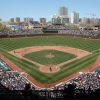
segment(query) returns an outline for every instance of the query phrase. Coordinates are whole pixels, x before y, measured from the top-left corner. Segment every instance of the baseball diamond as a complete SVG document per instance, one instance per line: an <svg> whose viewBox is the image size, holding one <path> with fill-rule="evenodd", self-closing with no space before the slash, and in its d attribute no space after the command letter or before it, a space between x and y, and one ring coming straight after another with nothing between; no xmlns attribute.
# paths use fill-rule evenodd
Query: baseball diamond
<svg viewBox="0 0 100 100"><path fill-rule="evenodd" d="M80 71L85 71L90 69L90 71L94 70L94 69L99 66L100 64L96 65L95 68L93 67L91 69L91 66L95 64L97 58L99 57L100 53L100 40L84 38L79 37L65 36L32 36L34 37L16 38L6 38L0 39L0 52L19 69L20 69L26 72L31 78L29 78L34 84L36 84L35 82L37 81L38 83L43 84L50 84L51 86L57 83L61 82L62 79L69 79ZM56 62L59 61L59 57L61 60L61 62ZM13 66L13 70L16 70L14 67ZM31 80L36 80L34 81Z"/></svg>

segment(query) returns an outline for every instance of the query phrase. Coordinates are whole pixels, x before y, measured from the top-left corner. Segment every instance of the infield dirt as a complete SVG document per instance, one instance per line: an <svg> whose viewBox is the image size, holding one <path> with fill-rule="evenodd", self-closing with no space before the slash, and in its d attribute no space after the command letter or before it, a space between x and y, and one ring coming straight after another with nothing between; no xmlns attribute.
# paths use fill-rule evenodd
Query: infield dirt
<svg viewBox="0 0 100 100"><path fill-rule="evenodd" d="M62 66L75 60L79 59L88 55L91 54L90 52L76 48L69 47L65 46L34 46L30 47L27 47L14 50L10 51L9 53L14 56L19 57L17 58L23 59L34 64L39 67L39 71L46 73L54 73L59 71ZM76 57L72 59L61 63L56 65L53 64L45 65L39 63L31 60L24 57L22 57L26 54L33 52L42 51L43 50L56 50L72 54L74 54Z"/></svg>

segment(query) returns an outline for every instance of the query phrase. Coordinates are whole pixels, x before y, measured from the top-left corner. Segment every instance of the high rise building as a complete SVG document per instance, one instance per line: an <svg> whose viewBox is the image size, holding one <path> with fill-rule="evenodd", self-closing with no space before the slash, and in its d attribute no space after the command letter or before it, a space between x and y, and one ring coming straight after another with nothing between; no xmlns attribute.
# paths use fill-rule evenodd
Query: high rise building
<svg viewBox="0 0 100 100"><path fill-rule="evenodd" d="M28 18L24 18L24 23L28 23L34 20L32 19L34 18L32 18L26 17Z"/></svg>
<svg viewBox="0 0 100 100"><path fill-rule="evenodd" d="M52 24L62 24L61 19L58 15L57 17L53 17L52 20Z"/></svg>
<svg viewBox="0 0 100 100"><path fill-rule="evenodd" d="M63 6L59 8L59 16L63 17L67 17L68 15L68 8L67 8L64 6Z"/></svg>
<svg viewBox="0 0 100 100"><path fill-rule="evenodd" d="M20 22L20 17L16 17L15 22Z"/></svg>
<svg viewBox="0 0 100 100"><path fill-rule="evenodd" d="M74 24L78 24L79 22L79 13L78 13L74 11L71 13L71 23Z"/></svg>
<svg viewBox="0 0 100 100"><path fill-rule="evenodd" d="M91 20L90 22L90 18L88 18L84 17L83 19L82 17L81 23L86 24L90 24Z"/></svg>
<svg viewBox="0 0 100 100"><path fill-rule="evenodd" d="M59 8L58 14L55 14L52 18L52 23L55 24L65 24L69 23L68 10L69 9L64 6L63 6Z"/></svg>
<svg viewBox="0 0 100 100"><path fill-rule="evenodd" d="M70 23L69 22L69 18L62 18L62 24Z"/></svg>
<svg viewBox="0 0 100 100"><path fill-rule="evenodd" d="M40 23L46 23L46 18L40 18Z"/></svg>
<svg viewBox="0 0 100 100"><path fill-rule="evenodd" d="M100 23L100 19L98 18L88 18L84 17L84 19L83 17L81 23L86 24L99 24Z"/></svg>
<svg viewBox="0 0 100 100"><path fill-rule="evenodd" d="M13 23L14 22L14 18L10 18L10 22Z"/></svg>

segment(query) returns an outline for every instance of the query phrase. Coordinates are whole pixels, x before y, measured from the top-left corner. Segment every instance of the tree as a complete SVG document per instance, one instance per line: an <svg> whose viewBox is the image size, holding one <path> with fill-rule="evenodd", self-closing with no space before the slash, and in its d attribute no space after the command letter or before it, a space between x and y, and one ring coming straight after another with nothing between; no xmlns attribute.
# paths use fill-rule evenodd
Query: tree
<svg viewBox="0 0 100 100"><path fill-rule="evenodd" d="M0 23L0 30L3 26L2 23Z"/></svg>

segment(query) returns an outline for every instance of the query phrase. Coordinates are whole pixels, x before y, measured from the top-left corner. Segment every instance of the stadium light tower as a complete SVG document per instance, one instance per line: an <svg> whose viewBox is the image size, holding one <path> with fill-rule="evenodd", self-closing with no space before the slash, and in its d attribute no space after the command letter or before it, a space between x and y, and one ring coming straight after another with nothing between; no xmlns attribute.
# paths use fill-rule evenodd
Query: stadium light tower
<svg viewBox="0 0 100 100"><path fill-rule="evenodd" d="M88 13L86 14L92 18L93 18L97 15L94 13Z"/></svg>
<svg viewBox="0 0 100 100"><path fill-rule="evenodd" d="M89 19L90 17L91 21L93 18L93 21L92 21L94 25L95 21L95 18L96 14L94 13L87 13Z"/></svg>
<svg viewBox="0 0 100 100"><path fill-rule="evenodd" d="M93 24L95 24L95 18L96 14L93 13L92 16L93 20Z"/></svg>
<svg viewBox="0 0 100 100"><path fill-rule="evenodd" d="M90 13L91 18L93 18L93 25L95 22L95 18L96 14L94 13Z"/></svg>

